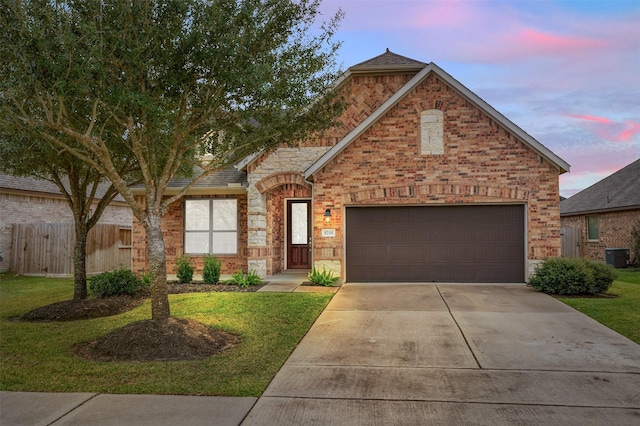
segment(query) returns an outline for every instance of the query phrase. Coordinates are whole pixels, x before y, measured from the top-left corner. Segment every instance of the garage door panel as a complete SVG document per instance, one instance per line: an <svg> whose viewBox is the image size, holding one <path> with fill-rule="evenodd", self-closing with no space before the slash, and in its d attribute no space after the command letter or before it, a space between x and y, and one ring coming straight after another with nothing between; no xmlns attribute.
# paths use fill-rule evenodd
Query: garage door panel
<svg viewBox="0 0 640 426"><path fill-rule="evenodd" d="M524 282L524 207L516 205L495 206L407 207L394 206L355 208L348 208L346 216L346 259L347 281L438 282Z"/></svg>

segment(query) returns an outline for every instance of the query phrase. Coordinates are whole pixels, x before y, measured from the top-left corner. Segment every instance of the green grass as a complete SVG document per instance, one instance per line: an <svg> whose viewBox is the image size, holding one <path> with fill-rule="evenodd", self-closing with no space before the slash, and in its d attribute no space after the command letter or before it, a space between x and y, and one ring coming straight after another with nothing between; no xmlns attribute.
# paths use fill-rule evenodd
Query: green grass
<svg viewBox="0 0 640 426"><path fill-rule="evenodd" d="M558 298L564 303L582 312L619 333L640 344L640 270L618 270L618 278L607 293L618 297L615 298Z"/></svg>
<svg viewBox="0 0 640 426"><path fill-rule="evenodd" d="M72 298L73 280L20 277L0 274L0 389L8 391L89 392L112 393L213 395L238 396L259 396L329 301L332 295L324 293L195 293L170 296L172 315L176 317L193 318L205 324L238 334L242 339L242 343L222 354L196 361L168 362L92 362L73 356L71 348L75 343L95 339L129 323L150 318L150 304L147 300L142 306L123 314L107 318L61 323L24 323L9 321L10 317L20 315L36 307Z"/></svg>

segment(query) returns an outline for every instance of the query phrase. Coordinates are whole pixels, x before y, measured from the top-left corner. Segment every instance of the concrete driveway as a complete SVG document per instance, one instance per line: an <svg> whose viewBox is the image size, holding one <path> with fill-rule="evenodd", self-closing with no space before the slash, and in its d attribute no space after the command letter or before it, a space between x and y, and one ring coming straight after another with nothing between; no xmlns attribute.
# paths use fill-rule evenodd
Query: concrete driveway
<svg viewBox="0 0 640 426"><path fill-rule="evenodd" d="M246 418L242 425L455 425L460 424L497 425L501 424L640 425L640 346L552 298L523 285L385 284L345 284L333 299Z"/></svg>

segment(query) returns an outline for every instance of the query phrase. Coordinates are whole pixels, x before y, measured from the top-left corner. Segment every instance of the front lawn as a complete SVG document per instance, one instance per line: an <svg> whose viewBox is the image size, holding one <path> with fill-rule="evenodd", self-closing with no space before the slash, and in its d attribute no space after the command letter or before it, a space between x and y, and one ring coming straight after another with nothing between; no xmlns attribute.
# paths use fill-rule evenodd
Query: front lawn
<svg viewBox="0 0 640 426"><path fill-rule="evenodd" d="M617 270L618 278L607 293L616 296L615 298L558 298L564 303L582 312L621 334L640 344L640 270Z"/></svg>
<svg viewBox="0 0 640 426"><path fill-rule="evenodd" d="M147 300L139 307L120 315L90 320L49 323L30 323L10 321L11 317L20 315L40 306L73 298L73 284L71 279L20 277L4 274L0 278L0 390L11 391L126 393L245 396L259 396L329 301L333 294L321 293L194 293L170 295L172 315L179 318L191 318L203 323L241 336L242 343L222 354L195 361L157 362L92 362L73 355L71 347L76 343L95 339L127 324L150 318L150 304Z"/></svg>

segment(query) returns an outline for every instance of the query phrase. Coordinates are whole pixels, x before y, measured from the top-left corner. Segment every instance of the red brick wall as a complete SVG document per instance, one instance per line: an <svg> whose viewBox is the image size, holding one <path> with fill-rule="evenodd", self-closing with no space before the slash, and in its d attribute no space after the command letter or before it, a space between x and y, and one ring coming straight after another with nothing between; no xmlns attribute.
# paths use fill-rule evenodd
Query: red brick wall
<svg viewBox="0 0 640 426"><path fill-rule="evenodd" d="M331 227L336 229L336 238L320 238L321 226L314 230L314 260L341 260L343 256L343 215L345 205L460 203L523 203L527 204L528 259L539 260L549 256L558 256L560 251L560 227L558 170L512 136L435 76L432 75L314 176L314 223L321 224L324 210L331 207L333 217ZM420 155L419 112L437 107L444 112L444 134L445 154L440 156ZM358 87L357 79L364 77L356 77L352 87Z"/></svg>
<svg viewBox="0 0 640 426"><path fill-rule="evenodd" d="M640 210L630 210L626 211L614 212L597 214L598 218L598 223L599 239L596 241L589 241L587 237L587 220L585 215L571 216L566 216L561 218L562 227L578 229L581 235L580 248L580 253L582 257L595 261L605 262L605 248L626 248L630 249L630 260L634 261L636 254L633 248L633 239L631 233L634 226L640 225Z"/></svg>
<svg viewBox="0 0 640 426"><path fill-rule="evenodd" d="M167 261L167 274L175 274L175 259L184 253L184 198L170 205L167 213L163 216L162 225ZM189 196L188 199L225 198L236 198L238 202L238 255L216 255L222 262L222 274L230 274L240 270L246 271L247 267L247 195L212 195L210 196ZM132 270L140 274L149 271L145 232L143 227L134 217L132 235ZM195 268L195 274L201 274L203 267L203 256L190 256L191 263Z"/></svg>

